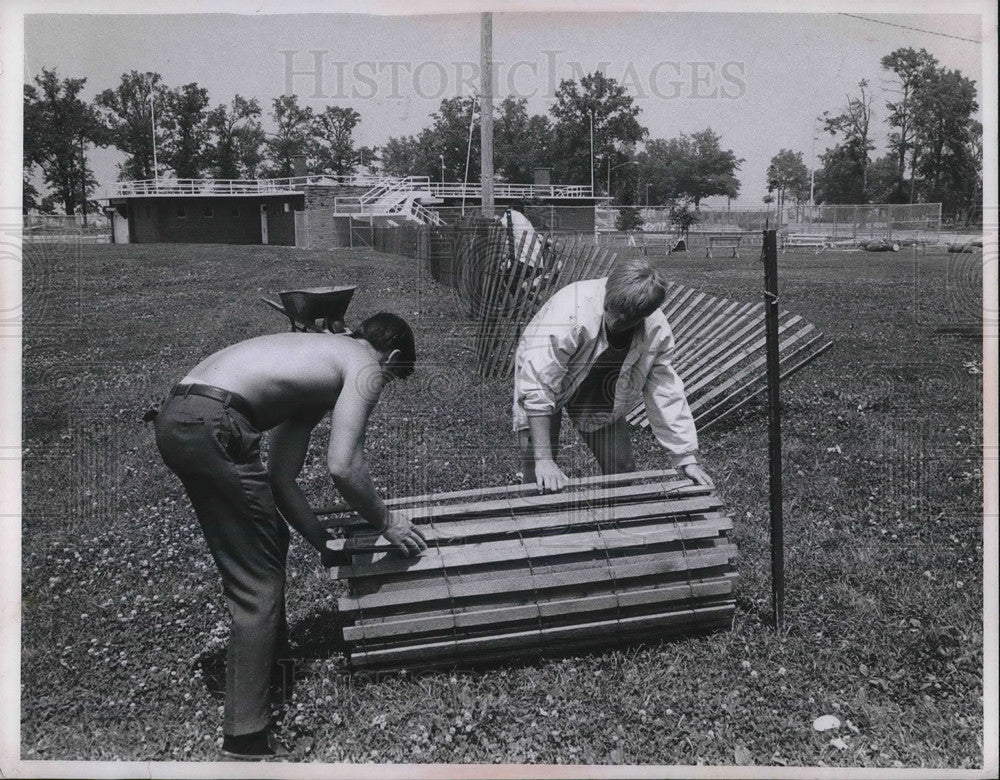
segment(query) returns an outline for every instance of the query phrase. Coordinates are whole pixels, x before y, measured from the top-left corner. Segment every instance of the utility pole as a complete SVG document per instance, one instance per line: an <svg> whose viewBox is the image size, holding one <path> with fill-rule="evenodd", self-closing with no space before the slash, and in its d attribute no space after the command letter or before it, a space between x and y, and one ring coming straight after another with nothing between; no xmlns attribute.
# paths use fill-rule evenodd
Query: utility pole
<svg viewBox="0 0 1000 780"><path fill-rule="evenodd" d="M81 132L80 139L81 171L80 179L81 193L81 208L83 225L87 226L87 203L86 180L86 170L85 139Z"/></svg>
<svg viewBox="0 0 1000 780"><path fill-rule="evenodd" d="M481 81L480 96L481 142L481 175L482 215L491 220L495 214L493 183L494 174L493 155L493 118L492 63L492 13L481 13Z"/></svg>

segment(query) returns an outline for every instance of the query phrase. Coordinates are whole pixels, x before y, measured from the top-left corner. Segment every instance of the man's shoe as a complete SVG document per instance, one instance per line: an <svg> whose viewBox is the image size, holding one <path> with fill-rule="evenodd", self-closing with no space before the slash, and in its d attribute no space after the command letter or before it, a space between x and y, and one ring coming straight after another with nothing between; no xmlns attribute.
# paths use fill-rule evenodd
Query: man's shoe
<svg viewBox="0 0 1000 780"><path fill-rule="evenodd" d="M291 754L269 730L265 729L260 731L242 735L224 735L221 751L224 756L232 760L255 761L287 758Z"/></svg>

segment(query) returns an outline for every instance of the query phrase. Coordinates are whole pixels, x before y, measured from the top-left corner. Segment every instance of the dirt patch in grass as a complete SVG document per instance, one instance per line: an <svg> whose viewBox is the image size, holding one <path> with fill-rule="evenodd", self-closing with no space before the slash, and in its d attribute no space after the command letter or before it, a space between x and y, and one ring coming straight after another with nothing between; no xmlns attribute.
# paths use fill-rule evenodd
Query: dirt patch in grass
<svg viewBox="0 0 1000 780"><path fill-rule="evenodd" d="M288 592L297 685L281 716L302 761L977 767L982 752L982 402L980 342L936 333L941 325L978 320L982 297L973 259L912 247L897 254L791 253L780 258L781 305L815 323L837 342L833 349L783 386L787 579L786 630L778 635L768 625L769 583L766 413L760 405L702 437L705 460L735 520L734 536L740 547L737 615L731 631L670 642L474 671L376 677L351 677L335 641L338 590L306 543L292 541ZM473 326L453 292L434 284L416 261L362 250L308 251L270 247L196 246L37 246L25 263L22 657L22 759L215 760L221 732L221 674L228 623L216 573L179 483L161 464L140 414L204 355L233 341L286 327L257 297L290 287L357 283L348 322L383 308L407 317L418 336L419 368L412 378L389 389L373 418L367 444L375 480L389 497L512 482L517 466L510 428L510 386L474 377ZM758 301L763 271L757 261L676 256L656 261L672 279L713 295ZM315 505L335 499L317 436L302 481ZM596 468L571 430L564 432L562 457L572 475L593 474ZM648 431L635 431L639 469L665 465ZM843 725L835 732L815 732L811 723L822 714L835 714Z"/></svg>

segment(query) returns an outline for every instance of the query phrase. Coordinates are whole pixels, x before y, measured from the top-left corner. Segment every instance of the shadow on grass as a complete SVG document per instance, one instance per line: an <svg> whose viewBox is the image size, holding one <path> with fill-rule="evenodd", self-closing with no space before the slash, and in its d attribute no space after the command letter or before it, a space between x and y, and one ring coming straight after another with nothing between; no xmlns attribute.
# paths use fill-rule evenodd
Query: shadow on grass
<svg viewBox="0 0 1000 780"><path fill-rule="evenodd" d="M343 640L342 628L336 609L313 614L291 626L289 633L290 649L281 656L272 674L272 692L278 700L288 700L297 681L310 677L312 665L310 661L322 660L346 652L347 647ZM206 651L197 657L192 665L192 671L199 671L207 692L215 698L221 699L225 697L226 683L227 649L223 647Z"/></svg>

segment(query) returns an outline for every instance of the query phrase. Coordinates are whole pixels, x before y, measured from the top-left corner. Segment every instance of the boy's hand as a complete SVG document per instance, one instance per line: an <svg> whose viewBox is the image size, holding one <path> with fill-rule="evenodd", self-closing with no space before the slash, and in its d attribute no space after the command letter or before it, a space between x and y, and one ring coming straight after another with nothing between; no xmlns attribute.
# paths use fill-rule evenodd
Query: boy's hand
<svg viewBox="0 0 1000 780"><path fill-rule="evenodd" d="M418 555L428 548L422 532L419 527L415 525L404 515L396 513L390 513L386 527L381 534L402 553L408 557L412 555Z"/></svg>
<svg viewBox="0 0 1000 780"><path fill-rule="evenodd" d="M539 490L543 492L547 490L555 492L561 491L568 483L568 479L555 462L551 460L544 460L535 462L536 483Z"/></svg>
<svg viewBox="0 0 1000 780"><path fill-rule="evenodd" d="M682 473L698 485L702 485L710 488L714 488L714 483L710 476L703 470L699 464L695 463L691 463L681 466Z"/></svg>

